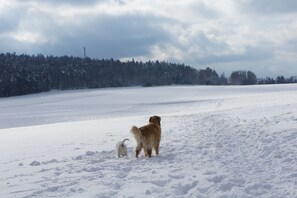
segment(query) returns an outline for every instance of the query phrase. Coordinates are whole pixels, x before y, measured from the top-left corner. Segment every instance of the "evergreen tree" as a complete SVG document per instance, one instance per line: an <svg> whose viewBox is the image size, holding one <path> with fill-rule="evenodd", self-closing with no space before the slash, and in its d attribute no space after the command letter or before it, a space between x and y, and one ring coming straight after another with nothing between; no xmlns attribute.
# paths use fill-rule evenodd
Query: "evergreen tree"
<svg viewBox="0 0 297 198"><path fill-rule="evenodd" d="M278 76L276 79L276 83L279 84L285 83L285 79L284 76Z"/></svg>
<svg viewBox="0 0 297 198"><path fill-rule="evenodd" d="M229 79L229 83L233 85L252 85L257 83L257 78L256 76L253 72L249 71L245 71L239 70L241 71L233 71L230 76Z"/></svg>

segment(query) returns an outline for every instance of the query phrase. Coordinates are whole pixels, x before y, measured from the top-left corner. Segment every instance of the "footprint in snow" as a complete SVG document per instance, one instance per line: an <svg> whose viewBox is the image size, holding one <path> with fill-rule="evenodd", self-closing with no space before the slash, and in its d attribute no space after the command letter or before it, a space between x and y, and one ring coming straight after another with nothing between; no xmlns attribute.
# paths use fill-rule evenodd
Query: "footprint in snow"
<svg viewBox="0 0 297 198"><path fill-rule="evenodd" d="M189 191L197 186L198 182L199 181L193 181L189 183L179 182L177 185L170 187L173 188L176 194L179 195L186 195Z"/></svg>
<svg viewBox="0 0 297 198"><path fill-rule="evenodd" d="M88 151L87 151L85 155L88 156L92 156L96 154L98 152Z"/></svg>
<svg viewBox="0 0 297 198"><path fill-rule="evenodd" d="M256 184L252 184L246 187L244 190L247 194L251 194L250 195L259 197L260 196L266 194L271 191L272 187L270 184L264 184L266 183L260 184L254 183Z"/></svg>
<svg viewBox="0 0 297 198"><path fill-rule="evenodd" d="M208 178L207 177L207 181L215 183L219 183L222 182L223 179L227 177L222 175L221 176L217 176L216 174L216 176Z"/></svg>
<svg viewBox="0 0 297 198"><path fill-rule="evenodd" d="M42 164L38 161L34 161L29 164L31 166L40 166Z"/></svg>
<svg viewBox="0 0 297 198"><path fill-rule="evenodd" d="M46 164L56 163L59 161L55 159L53 159L51 160L42 162L41 164L48 165Z"/></svg>
<svg viewBox="0 0 297 198"><path fill-rule="evenodd" d="M145 193L147 195L151 195L153 193L149 190L146 190Z"/></svg>
<svg viewBox="0 0 297 198"><path fill-rule="evenodd" d="M202 174L205 175L213 175L218 173L215 171L209 170L207 171L206 171Z"/></svg>
<svg viewBox="0 0 297 198"><path fill-rule="evenodd" d="M184 176L186 175L182 174L169 173L169 175L168 176L173 179L183 179L186 177Z"/></svg>

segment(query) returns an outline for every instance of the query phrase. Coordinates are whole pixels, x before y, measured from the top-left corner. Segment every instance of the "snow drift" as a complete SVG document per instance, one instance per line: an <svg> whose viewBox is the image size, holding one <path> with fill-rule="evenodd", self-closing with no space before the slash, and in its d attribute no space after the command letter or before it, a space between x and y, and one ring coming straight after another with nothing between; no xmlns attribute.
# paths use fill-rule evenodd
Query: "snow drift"
<svg viewBox="0 0 297 198"><path fill-rule="evenodd" d="M268 86L221 87L203 86L179 86L148 88L133 88L53 92L10 98L0 99L0 160L0 197L297 197L297 191L297 85L272 85ZM147 123L149 116L156 114L162 116L162 137L159 156L147 159L141 154L139 160L134 157L135 141L126 142L128 146L128 157L118 158L114 149L117 142L125 138L133 139L129 131L132 125L141 126Z"/></svg>

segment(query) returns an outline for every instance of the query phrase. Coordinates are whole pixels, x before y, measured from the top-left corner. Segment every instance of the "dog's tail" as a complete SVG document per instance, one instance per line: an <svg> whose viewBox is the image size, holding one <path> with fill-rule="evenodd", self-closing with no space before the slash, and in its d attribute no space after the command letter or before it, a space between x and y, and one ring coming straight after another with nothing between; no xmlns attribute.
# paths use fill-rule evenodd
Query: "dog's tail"
<svg viewBox="0 0 297 198"><path fill-rule="evenodd" d="M134 136L137 142L140 143L141 141L141 139L142 135L140 130L138 130L140 129L135 126L132 126L131 131L130 129L131 132Z"/></svg>
<svg viewBox="0 0 297 198"><path fill-rule="evenodd" d="M121 144L123 145L125 141L130 140L127 138L123 140Z"/></svg>

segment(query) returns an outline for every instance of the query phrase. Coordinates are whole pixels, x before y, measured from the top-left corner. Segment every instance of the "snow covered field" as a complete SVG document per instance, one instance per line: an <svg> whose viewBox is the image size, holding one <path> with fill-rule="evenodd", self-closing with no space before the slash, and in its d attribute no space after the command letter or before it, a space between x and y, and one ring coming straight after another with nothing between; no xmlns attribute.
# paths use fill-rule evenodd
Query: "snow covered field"
<svg viewBox="0 0 297 198"><path fill-rule="evenodd" d="M0 197L94 197L98 198L111 197L297 197L297 85L267 85L263 86L179 86L144 88L124 88L71 91L55 91L25 96L0 99ZM140 159L134 157L135 142L129 131L132 125L141 126L147 123L150 115L158 115L162 117L162 137L159 156L145 159L142 152ZM115 143L125 138L131 138L127 143L129 156L125 158L116 158Z"/></svg>

